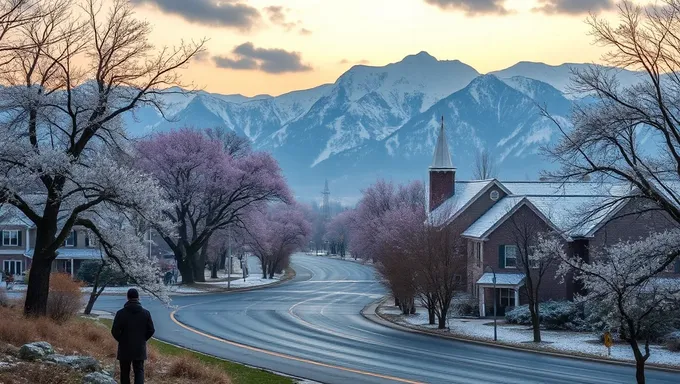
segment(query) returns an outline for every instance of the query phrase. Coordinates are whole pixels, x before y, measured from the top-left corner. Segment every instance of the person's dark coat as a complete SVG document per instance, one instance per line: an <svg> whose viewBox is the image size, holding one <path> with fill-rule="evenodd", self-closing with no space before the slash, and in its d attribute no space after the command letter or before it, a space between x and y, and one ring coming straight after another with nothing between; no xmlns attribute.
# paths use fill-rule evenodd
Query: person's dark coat
<svg viewBox="0 0 680 384"><path fill-rule="evenodd" d="M153 336L155 331L150 312L142 307L138 301L128 301L121 310L116 313L111 332L118 343L117 359L122 361L147 360L146 342Z"/></svg>

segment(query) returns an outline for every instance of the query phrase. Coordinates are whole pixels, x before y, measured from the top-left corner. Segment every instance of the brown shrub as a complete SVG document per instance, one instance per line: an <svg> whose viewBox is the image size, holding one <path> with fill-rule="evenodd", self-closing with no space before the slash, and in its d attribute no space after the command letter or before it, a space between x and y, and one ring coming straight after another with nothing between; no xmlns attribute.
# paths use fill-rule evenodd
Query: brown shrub
<svg viewBox="0 0 680 384"><path fill-rule="evenodd" d="M83 300L80 283L73 281L69 274L61 273L53 273L50 278L49 297L48 295L47 312L49 317L56 321L63 322L72 319L80 310L83 304Z"/></svg>
<svg viewBox="0 0 680 384"><path fill-rule="evenodd" d="M214 367L201 363L198 359L187 356L180 356L170 363L168 374L170 377L198 382L221 384L229 384L232 382L227 375L223 372Z"/></svg>
<svg viewBox="0 0 680 384"><path fill-rule="evenodd" d="M54 365L49 365L37 363L24 363L7 370L0 372L0 383L7 384L22 384L26 383L37 384L80 384L83 376L67 368Z"/></svg>
<svg viewBox="0 0 680 384"><path fill-rule="evenodd" d="M90 320L80 319L73 319L65 322L59 323L49 318L25 318L20 308L0 308L0 341L18 346L35 341L46 341L68 354L75 353L93 356L97 358L115 358L116 344L107 327L98 325Z"/></svg>

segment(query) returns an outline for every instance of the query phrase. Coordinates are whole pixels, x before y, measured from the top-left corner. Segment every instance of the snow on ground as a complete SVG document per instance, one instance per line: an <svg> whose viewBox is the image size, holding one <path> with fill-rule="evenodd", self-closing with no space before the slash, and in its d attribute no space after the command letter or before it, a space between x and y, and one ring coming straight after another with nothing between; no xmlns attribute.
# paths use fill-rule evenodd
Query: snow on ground
<svg viewBox="0 0 680 384"><path fill-rule="evenodd" d="M607 356L607 349L595 334L578 332L541 330L541 337L543 341L540 345L532 344L533 334L531 327L526 326L505 324L504 319L498 319L497 330L499 342L527 348L538 349L573 354L583 354L595 357L626 361L635 361L630 345L624 343L616 344L611 348L611 357ZM448 321L448 333L454 336L485 341L493 341L493 319L467 319L455 318ZM404 316L396 306L381 306L378 310L380 314L388 315L398 323L407 326L424 329L436 329L438 325L429 325L427 310L419 307L415 315ZM650 349L651 353L648 363L675 366L680 367L680 353L670 351L659 345L651 345Z"/></svg>
<svg viewBox="0 0 680 384"><path fill-rule="evenodd" d="M338 255L334 254L328 255L324 252L319 251L316 255L326 257L332 259L342 260L354 262L362 264L371 265L374 263L370 260L359 259L355 259L350 255L352 254L347 253L344 258L343 258ZM313 252L308 252L305 254L313 256L316 254Z"/></svg>
<svg viewBox="0 0 680 384"><path fill-rule="evenodd" d="M232 274L232 276L238 276L238 278L231 280L230 285L231 288L242 288L260 286L268 285L274 283L279 282L283 276L283 274L278 275L274 275L273 279L263 279L261 274L248 276L245 280L245 282L241 275L236 275ZM226 288L227 286L227 281L209 281L205 283L200 283L215 287Z"/></svg>
<svg viewBox="0 0 680 384"><path fill-rule="evenodd" d="M197 288L180 286L178 285L167 286L170 293L177 293L181 294L194 293L202 293L206 290ZM140 294L144 295L144 291L140 288L136 286L117 286L115 287L106 287L104 290L104 294L125 294L131 288L135 288L139 290ZM12 290L7 291L10 292L14 291L18 292L25 292L27 288L27 285L21 284L15 284ZM81 291L84 293L89 293L92 291L92 287L81 287Z"/></svg>

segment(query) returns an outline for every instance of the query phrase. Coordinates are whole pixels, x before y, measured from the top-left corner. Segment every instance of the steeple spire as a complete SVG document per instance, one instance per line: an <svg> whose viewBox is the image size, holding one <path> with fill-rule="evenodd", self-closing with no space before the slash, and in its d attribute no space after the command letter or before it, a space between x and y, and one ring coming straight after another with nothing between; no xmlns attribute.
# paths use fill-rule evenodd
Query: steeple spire
<svg viewBox="0 0 680 384"><path fill-rule="evenodd" d="M442 114L440 129L436 144L433 160L430 169L454 169L452 163L444 128L444 118Z"/></svg>

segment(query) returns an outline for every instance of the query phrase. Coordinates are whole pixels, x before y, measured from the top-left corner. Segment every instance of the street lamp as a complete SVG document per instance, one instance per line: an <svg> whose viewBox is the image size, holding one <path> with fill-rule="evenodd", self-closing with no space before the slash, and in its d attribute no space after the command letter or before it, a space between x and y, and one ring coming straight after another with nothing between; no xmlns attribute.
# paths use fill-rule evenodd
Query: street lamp
<svg viewBox="0 0 680 384"><path fill-rule="evenodd" d="M496 292L496 274L494 269L490 266L486 266L485 271L490 270L493 275L492 277L493 289L493 305L494 325L494 341L497 341L497 313Z"/></svg>

